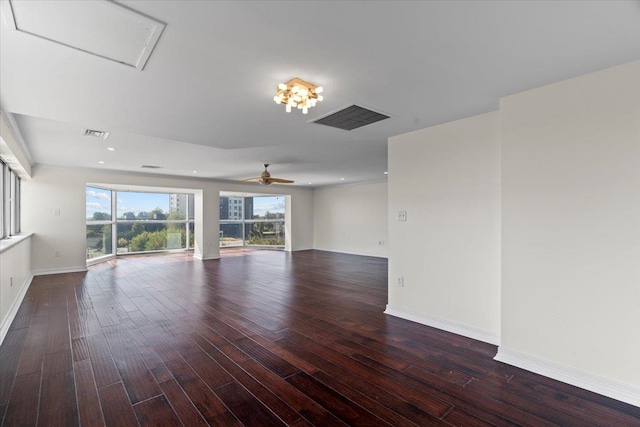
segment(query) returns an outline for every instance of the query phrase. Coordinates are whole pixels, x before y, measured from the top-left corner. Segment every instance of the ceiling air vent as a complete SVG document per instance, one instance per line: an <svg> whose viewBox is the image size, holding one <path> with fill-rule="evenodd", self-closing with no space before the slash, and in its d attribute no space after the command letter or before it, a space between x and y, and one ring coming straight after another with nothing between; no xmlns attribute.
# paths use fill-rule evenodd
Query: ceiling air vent
<svg viewBox="0 0 640 427"><path fill-rule="evenodd" d="M163 168L162 166L150 165L142 165L141 168L146 169L159 169Z"/></svg>
<svg viewBox="0 0 640 427"><path fill-rule="evenodd" d="M353 105L331 114L330 114L314 121L312 123L320 124L345 130L352 130L389 118L389 116L361 107L357 105Z"/></svg>
<svg viewBox="0 0 640 427"><path fill-rule="evenodd" d="M100 138L105 140L109 137L110 133L111 132L88 129L84 129L84 135L86 136Z"/></svg>

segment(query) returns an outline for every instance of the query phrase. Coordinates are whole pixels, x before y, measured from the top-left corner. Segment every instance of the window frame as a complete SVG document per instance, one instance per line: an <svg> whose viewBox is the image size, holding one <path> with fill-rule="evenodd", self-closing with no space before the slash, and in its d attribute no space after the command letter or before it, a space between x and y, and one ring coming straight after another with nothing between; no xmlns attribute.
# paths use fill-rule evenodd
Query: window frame
<svg viewBox="0 0 640 427"><path fill-rule="evenodd" d="M260 247L280 249L284 249L286 245L286 212L283 212L283 218L268 219L264 218L246 218L247 208L247 199L263 198L270 197L286 197L283 195L276 195L270 194L258 195L254 194L249 196L229 195L220 194L220 200L223 197L229 198L228 207L240 205L240 214L241 219L220 219L218 224L222 225L235 224L240 225L242 232L242 245L223 245L223 240L220 240L219 247L222 248L253 247ZM281 245L269 245L247 244L247 225L252 226L256 223L273 223L277 224L282 223L283 227L283 238L285 242ZM235 198L232 204L230 198ZM243 199L237 203L236 199ZM224 237L220 233L222 229L219 232L220 237Z"/></svg>
<svg viewBox="0 0 640 427"><path fill-rule="evenodd" d="M21 178L9 165L0 159L0 239L4 239L21 234Z"/></svg>
<svg viewBox="0 0 640 427"><path fill-rule="evenodd" d="M94 258L87 258L86 262L89 265L107 260L119 256L135 255L139 254L184 251L189 251L194 249L195 245L191 245L191 234L195 234L195 218L192 218L191 210L194 205L194 194L190 193L170 193L158 191L136 191L120 190L86 184L85 188L97 189L111 192L111 220L92 220L86 219L86 226L93 225L111 225L112 240L111 253ZM184 224L185 242L185 248L169 249L164 249L149 251L123 252L118 252L118 228L119 224L137 224L163 224L167 225L172 224ZM176 220L130 219L118 218L118 193L123 192L145 193L156 194L166 194L170 196L174 194L186 195L186 207L185 218ZM190 231L192 225L194 230Z"/></svg>

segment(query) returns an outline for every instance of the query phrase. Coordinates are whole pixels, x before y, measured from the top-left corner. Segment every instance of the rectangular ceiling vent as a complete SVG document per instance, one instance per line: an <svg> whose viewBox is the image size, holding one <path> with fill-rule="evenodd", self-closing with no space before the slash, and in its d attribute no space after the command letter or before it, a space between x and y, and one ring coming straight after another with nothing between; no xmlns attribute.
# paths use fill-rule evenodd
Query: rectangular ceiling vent
<svg viewBox="0 0 640 427"><path fill-rule="evenodd" d="M85 129L84 131L84 135L90 137L94 137L104 139L106 140L109 136L110 132L106 131L102 131L89 129Z"/></svg>
<svg viewBox="0 0 640 427"><path fill-rule="evenodd" d="M357 105L353 105L313 121L312 123L320 124L349 131L389 118L389 116L361 107Z"/></svg>
<svg viewBox="0 0 640 427"><path fill-rule="evenodd" d="M162 166L148 165L142 165L141 168L146 169L159 169L163 168Z"/></svg>

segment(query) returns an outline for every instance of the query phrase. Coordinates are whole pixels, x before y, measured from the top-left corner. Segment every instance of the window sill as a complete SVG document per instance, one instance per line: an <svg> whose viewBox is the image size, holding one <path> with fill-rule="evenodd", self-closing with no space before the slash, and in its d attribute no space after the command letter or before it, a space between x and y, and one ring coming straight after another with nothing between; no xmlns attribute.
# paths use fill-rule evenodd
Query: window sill
<svg viewBox="0 0 640 427"><path fill-rule="evenodd" d="M32 233L20 233L22 234L12 236L8 238L0 240L0 253L1 253L29 238L34 234Z"/></svg>

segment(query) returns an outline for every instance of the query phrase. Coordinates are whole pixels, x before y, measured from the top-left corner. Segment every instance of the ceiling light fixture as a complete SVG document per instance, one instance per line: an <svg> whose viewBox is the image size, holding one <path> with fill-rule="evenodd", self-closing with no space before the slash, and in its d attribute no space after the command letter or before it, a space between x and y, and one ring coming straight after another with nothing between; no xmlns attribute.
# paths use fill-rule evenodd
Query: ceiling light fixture
<svg viewBox="0 0 640 427"><path fill-rule="evenodd" d="M116 149L112 147L108 147L107 150L110 151L116 151Z"/></svg>
<svg viewBox="0 0 640 427"><path fill-rule="evenodd" d="M293 78L287 82L279 84L274 100L277 104L284 104L288 114L294 108L301 109L303 114L307 114L309 108L314 107L316 103L322 101L324 97L319 94L323 92L323 88L312 84L298 78Z"/></svg>

